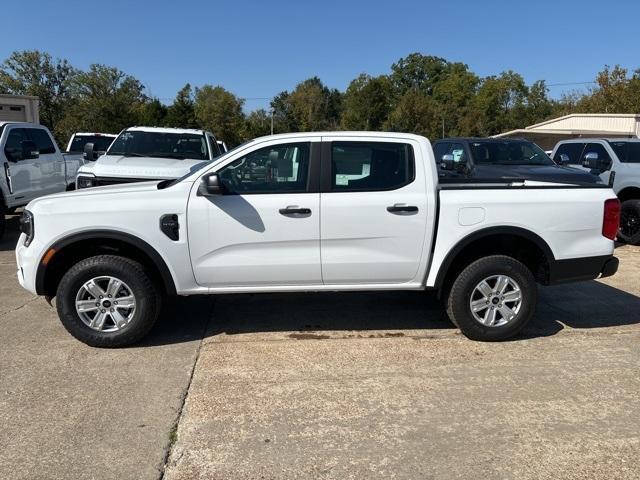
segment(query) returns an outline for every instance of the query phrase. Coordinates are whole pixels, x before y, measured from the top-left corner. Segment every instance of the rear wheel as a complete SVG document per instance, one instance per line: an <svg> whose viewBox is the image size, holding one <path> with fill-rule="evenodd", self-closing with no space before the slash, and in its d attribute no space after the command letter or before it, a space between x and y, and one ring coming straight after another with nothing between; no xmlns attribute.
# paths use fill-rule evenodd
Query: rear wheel
<svg viewBox="0 0 640 480"><path fill-rule="evenodd" d="M73 266L63 277L57 289L57 309L61 321L70 334L87 345L99 347L118 347L132 344L145 336L154 324L160 310L160 296L156 286L141 264L125 257L105 255L86 258Z"/></svg>
<svg viewBox="0 0 640 480"><path fill-rule="evenodd" d="M479 259L467 266L454 281L447 300L447 313L454 324L459 327L464 335L473 340L486 341L500 341L511 337L520 331L533 316L537 300L537 287L534 277L528 268L516 259L506 256L496 255Z"/></svg>
<svg viewBox="0 0 640 480"><path fill-rule="evenodd" d="M619 239L629 244L636 245L640 245L640 199L625 200L621 205L620 222L620 228L618 234Z"/></svg>

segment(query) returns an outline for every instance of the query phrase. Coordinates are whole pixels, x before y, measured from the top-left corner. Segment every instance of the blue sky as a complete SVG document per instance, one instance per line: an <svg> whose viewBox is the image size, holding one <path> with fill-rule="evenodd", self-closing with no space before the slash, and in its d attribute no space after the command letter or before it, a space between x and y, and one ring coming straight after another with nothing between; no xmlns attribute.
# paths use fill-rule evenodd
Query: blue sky
<svg viewBox="0 0 640 480"><path fill-rule="evenodd" d="M34 0L3 5L0 60L19 49L39 49L70 60L76 67L85 68L93 62L115 66L143 81L149 93L170 104L177 90L187 82L193 85L218 84L246 99L246 110L268 105L268 98L310 76L317 75L329 86L344 89L361 71L374 75L388 72L392 63L414 51L466 63L481 77L510 69L520 72L529 83L541 78L552 84L592 81L605 64L620 64L632 70L640 66L638 51L638 25L640 1L618 0L614 9L594 0L482 1L336 1L306 2L302 0L243 1L153 1ZM580 85L559 85L550 90L555 97L568 90L586 88Z"/></svg>

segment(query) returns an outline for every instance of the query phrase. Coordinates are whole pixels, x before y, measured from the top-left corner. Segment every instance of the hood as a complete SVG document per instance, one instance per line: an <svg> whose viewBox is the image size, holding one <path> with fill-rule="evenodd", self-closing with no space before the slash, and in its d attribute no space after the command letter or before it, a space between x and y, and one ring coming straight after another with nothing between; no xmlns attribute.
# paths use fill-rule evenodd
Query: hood
<svg viewBox="0 0 640 480"><path fill-rule="evenodd" d="M78 172L78 174L86 173L95 175L97 177L111 177L145 179L154 179L158 180L179 178L187 174L195 167L209 160L178 159L155 157L130 157L118 155L102 155L94 162L90 162L82 166Z"/></svg>
<svg viewBox="0 0 640 480"><path fill-rule="evenodd" d="M502 180L505 179L514 178L539 181L544 182L568 184L601 184L602 182L600 178L586 171L570 167L555 165L504 165L484 164L475 166L470 176L465 178L490 179ZM461 174L449 175L449 172L444 172L440 171L440 177L445 177L464 178L465 176Z"/></svg>
<svg viewBox="0 0 640 480"><path fill-rule="evenodd" d="M26 208L29 209L39 203L60 198L83 197L107 194L113 194L134 193L149 191L157 191L158 180L154 181L126 183L100 187L95 187L78 190L74 190L45 196L32 200Z"/></svg>

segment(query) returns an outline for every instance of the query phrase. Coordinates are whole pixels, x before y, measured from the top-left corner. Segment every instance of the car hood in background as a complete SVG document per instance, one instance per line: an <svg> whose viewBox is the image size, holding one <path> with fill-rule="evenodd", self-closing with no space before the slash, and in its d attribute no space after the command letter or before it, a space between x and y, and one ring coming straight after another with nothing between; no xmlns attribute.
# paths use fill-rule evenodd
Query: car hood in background
<svg viewBox="0 0 640 480"><path fill-rule="evenodd" d="M182 177L207 160L181 159L154 157L129 157L118 155L103 155L94 162L89 162L82 166L78 174L90 174L100 177L134 178L139 179L170 179Z"/></svg>

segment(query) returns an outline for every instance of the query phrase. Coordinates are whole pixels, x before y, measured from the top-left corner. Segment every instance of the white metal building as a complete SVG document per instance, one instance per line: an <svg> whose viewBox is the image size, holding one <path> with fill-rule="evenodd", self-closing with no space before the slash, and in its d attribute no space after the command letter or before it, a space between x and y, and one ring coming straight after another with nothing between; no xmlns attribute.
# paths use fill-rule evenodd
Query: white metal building
<svg viewBox="0 0 640 480"><path fill-rule="evenodd" d="M571 138L593 137L624 138L638 137L640 133L640 114L571 114L529 126L523 129L519 129L495 135L496 138L506 137L515 138L524 138L534 142L547 151L552 149L558 141Z"/></svg>
<svg viewBox="0 0 640 480"><path fill-rule="evenodd" d="M38 97L34 96L24 96L0 94L0 121L21 121L26 122L39 123L39 104Z"/></svg>

